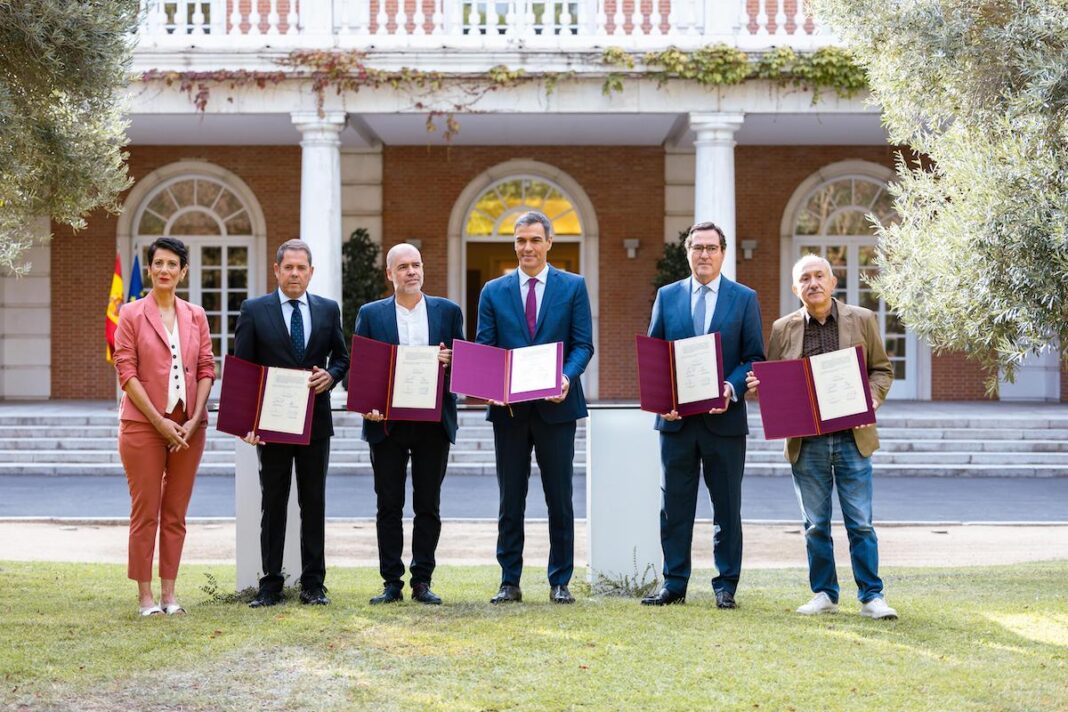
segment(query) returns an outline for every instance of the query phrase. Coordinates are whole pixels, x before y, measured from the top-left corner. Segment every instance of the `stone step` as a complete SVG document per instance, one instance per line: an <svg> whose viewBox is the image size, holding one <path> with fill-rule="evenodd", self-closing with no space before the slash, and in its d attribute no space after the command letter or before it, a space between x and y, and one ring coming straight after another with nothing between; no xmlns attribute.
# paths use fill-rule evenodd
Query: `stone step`
<svg viewBox="0 0 1068 712"><path fill-rule="evenodd" d="M121 463L121 459L116 449L104 450L58 451L27 450L17 451L0 451L0 462L15 463L61 464L66 463L98 464L105 463ZM480 450L452 450L449 455L450 466L454 463L459 464L492 465L495 461L494 451ZM331 466L335 464L361 464L370 462L369 450L344 450L332 449L330 455ZM205 450L201 462L211 464L232 464L234 458L232 452L217 450ZM574 462L575 466L584 465L586 457L584 451L576 451Z"/></svg>
<svg viewBox="0 0 1068 712"><path fill-rule="evenodd" d="M981 452L977 453L959 452L891 452L879 450L872 456L873 463L876 468L891 464L902 464L959 465L963 466L972 465L994 466L999 465L1060 465L1068 470L1068 453ZM747 452L746 467L753 463L771 463L783 461L782 453L756 452Z"/></svg>
<svg viewBox="0 0 1068 712"><path fill-rule="evenodd" d="M972 465L962 466L899 464L877 465L876 477L1068 477L1068 467L1053 465ZM68 475L103 476L125 476L120 463L87 464L81 463L0 463L0 475L30 475L45 476ZM781 463L754 463L746 466L746 476L790 476L790 468L785 461ZM335 464L331 461L330 476L371 475L370 464ZM448 474L494 476L494 465L460 465L449 467ZM197 476L234 476L233 465L202 463ZM575 475L585 476L585 467L576 465ZM659 477L659 473L650 472L650 477ZM532 474L537 475L538 471L534 465Z"/></svg>
<svg viewBox="0 0 1068 712"><path fill-rule="evenodd" d="M20 438L0 438L0 451L12 451L43 450L70 453L76 451L117 450L117 436L108 437L95 438L75 437L66 438L48 437ZM206 443L206 452L216 451L232 453L238 440L230 435L220 434L210 434ZM492 436L483 439L473 438L458 438L453 450L473 450L494 452ZM367 444L359 438L335 436L332 440L331 451L336 452L350 450L363 451L367 450ZM584 452L586 447L585 438L577 438L575 444L576 452Z"/></svg>
<svg viewBox="0 0 1068 712"><path fill-rule="evenodd" d="M105 476L124 477L125 473L120 463L40 463L24 462L20 463L0 462L0 475L23 476ZM332 456L329 471L330 476L353 476L357 475L370 476L372 472L370 463L335 463ZM495 464L458 463L448 467L448 474L459 475L495 476ZM198 470L198 476L234 476L234 463L218 463L202 462ZM574 472L576 476L585 476L586 470L583 464L575 463ZM536 464L532 464L532 475L538 476L540 471ZM789 474L787 469L781 474Z"/></svg>

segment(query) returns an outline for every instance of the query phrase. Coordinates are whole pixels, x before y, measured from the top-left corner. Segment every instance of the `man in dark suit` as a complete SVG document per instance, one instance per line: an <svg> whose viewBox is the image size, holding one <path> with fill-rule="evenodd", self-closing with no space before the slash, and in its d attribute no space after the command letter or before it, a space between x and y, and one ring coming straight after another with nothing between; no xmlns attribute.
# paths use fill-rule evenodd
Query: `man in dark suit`
<svg viewBox="0 0 1068 712"><path fill-rule="evenodd" d="M541 213L529 212L517 218L513 236L520 269L485 284L480 297L477 336L478 343L508 348L563 342L563 394L559 397L513 405L491 404L487 418L493 423L497 477L500 490L497 557L502 570L501 585L491 603L521 602L520 582L524 539L524 517L533 450L538 463L549 516L550 551L547 571L553 603L574 603L568 587L573 571L574 545L574 521L572 497L574 446L577 419L588 415L580 378L593 354L591 308L584 278L555 269L546 262L553 235L551 222Z"/></svg>
<svg viewBox="0 0 1068 712"><path fill-rule="evenodd" d="M441 599L430 588L441 527L440 512L440 491L446 471L450 444L455 442L457 428L456 397L445 386L440 422L384 421L384 416L376 410L364 415L363 439L369 443L377 501L376 527L383 592L370 600L371 605L403 601L403 514L407 465L410 457L412 468L414 527L412 545L411 579L412 599L425 604L441 604ZM422 294L424 271L420 253L413 245L402 243L391 248L386 257L386 273L394 287L394 296L363 305L356 316L355 331L357 335L388 343L409 346L439 345L438 360L447 367L451 362L453 339L463 339L462 312L458 305L446 299Z"/></svg>
<svg viewBox="0 0 1068 712"><path fill-rule="evenodd" d="M712 581L718 608L734 608L742 558L741 489L748 429L745 403L746 375L754 361L764 361L762 326L756 292L721 275L727 241L721 229L710 221L691 226L685 244L692 275L657 291L648 335L670 341L716 332L721 334L723 367L726 380L722 387L728 397L728 407L681 419L676 411L656 416L655 427L660 433L662 472L661 537L664 560L662 589L641 600L643 605L664 605L684 602L691 570L691 545L701 470L713 504L715 536L714 557L718 574Z"/></svg>
<svg viewBox="0 0 1068 712"><path fill-rule="evenodd" d="M261 537L262 575L257 596L249 606L257 608L281 603L284 580L282 568L287 510L294 462L296 467L297 490L301 516L301 603L321 605L329 604L324 583L325 482L328 465L330 438L333 432L329 390L347 374L349 359L340 322L340 309L336 302L306 292L313 273L311 250L305 242L295 239L284 242L277 250L274 271L279 290L243 302L235 331L235 356L264 366L311 370L308 385L316 392L310 445L261 443L253 432L244 439L257 447L262 498Z"/></svg>

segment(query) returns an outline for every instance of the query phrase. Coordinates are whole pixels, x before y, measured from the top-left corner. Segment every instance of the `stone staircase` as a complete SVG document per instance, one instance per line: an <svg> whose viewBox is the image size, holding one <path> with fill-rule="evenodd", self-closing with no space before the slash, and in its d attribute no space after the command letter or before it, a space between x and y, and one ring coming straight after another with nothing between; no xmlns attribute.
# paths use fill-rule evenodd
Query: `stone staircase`
<svg viewBox="0 0 1068 712"><path fill-rule="evenodd" d="M1011 408L1000 414L996 404L983 404L979 414L965 404L951 412L937 404L891 404L880 411L881 450L875 456L876 473L883 476L992 476L1051 477L1068 476L1068 408ZM16 406L0 407L0 475L124 475L116 448L116 412L101 408L94 412L84 409L73 412L39 407L29 414L21 414ZM450 474L494 475L493 432L481 409L461 411L458 441L450 453ZM361 418L353 413L335 413L335 434L331 456L331 475L370 475L367 446L359 438ZM750 415L751 434L748 447L746 476L782 476L790 474L782 455L782 441L765 441L755 407ZM233 475L234 438L214 431L214 413L208 443L200 469L200 475ZM586 474L585 423L580 423L576 443L576 474Z"/></svg>

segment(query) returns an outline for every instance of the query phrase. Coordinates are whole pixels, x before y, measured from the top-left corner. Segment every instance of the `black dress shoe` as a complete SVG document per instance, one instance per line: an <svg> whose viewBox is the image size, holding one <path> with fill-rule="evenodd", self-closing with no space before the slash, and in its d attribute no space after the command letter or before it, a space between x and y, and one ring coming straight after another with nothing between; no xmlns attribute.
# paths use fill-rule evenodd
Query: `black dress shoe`
<svg viewBox="0 0 1068 712"><path fill-rule="evenodd" d="M403 601L403 594L400 586L386 584L381 594L370 599L370 604L374 605L391 603Z"/></svg>
<svg viewBox="0 0 1068 712"><path fill-rule="evenodd" d="M522 602L522 594L519 587L511 584L502 584L497 593L489 602L495 604L517 602Z"/></svg>
<svg viewBox="0 0 1068 712"><path fill-rule="evenodd" d="M571 604L575 602L575 599L569 591L567 585L560 585L556 586L552 586L550 593L550 601L559 604Z"/></svg>
<svg viewBox="0 0 1068 712"><path fill-rule="evenodd" d="M278 592L264 591L260 590L257 594L255 598L248 604L250 608L270 607L282 603L283 599L282 595Z"/></svg>
<svg viewBox="0 0 1068 712"><path fill-rule="evenodd" d="M318 587L300 591L300 600L302 604L311 605L329 605L330 600L326 595L326 587Z"/></svg>
<svg viewBox="0 0 1068 712"><path fill-rule="evenodd" d="M716 591L716 602L717 608L726 609L735 609L737 606L733 593L725 590L720 591Z"/></svg>
<svg viewBox="0 0 1068 712"><path fill-rule="evenodd" d="M685 594L676 593L669 590L665 587L654 593L644 597L641 601L641 605L661 606L685 603Z"/></svg>
<svg viewBox="0 0 1068 712"><path fill-rule="evenodd" d="M429 583L416 583L412 585L412 592L411 596L413 600L424 604L433 605L441 605L443 600L431 590Z"/></svg>

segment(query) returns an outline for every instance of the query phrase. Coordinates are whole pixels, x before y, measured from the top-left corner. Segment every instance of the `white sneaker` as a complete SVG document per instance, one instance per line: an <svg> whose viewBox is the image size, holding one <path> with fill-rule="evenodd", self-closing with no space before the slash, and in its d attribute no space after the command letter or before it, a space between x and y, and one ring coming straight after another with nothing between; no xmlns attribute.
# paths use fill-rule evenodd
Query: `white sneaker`
<svg viewBox="0 0 1068 712"><path fill-rule="evenodd" d="M896 610L890 607L881 596L861 605L860 615L874 619L885 619L896 620L898 617Z"/></svg>
<svg viewBox="0 0 1068 712"><path fill-rule="evenodd" d="M796 612L803 615L833 614L838 612L838 605L832 601L828 595L824 592L819 592L807 603L797 608Z"/></svg>

